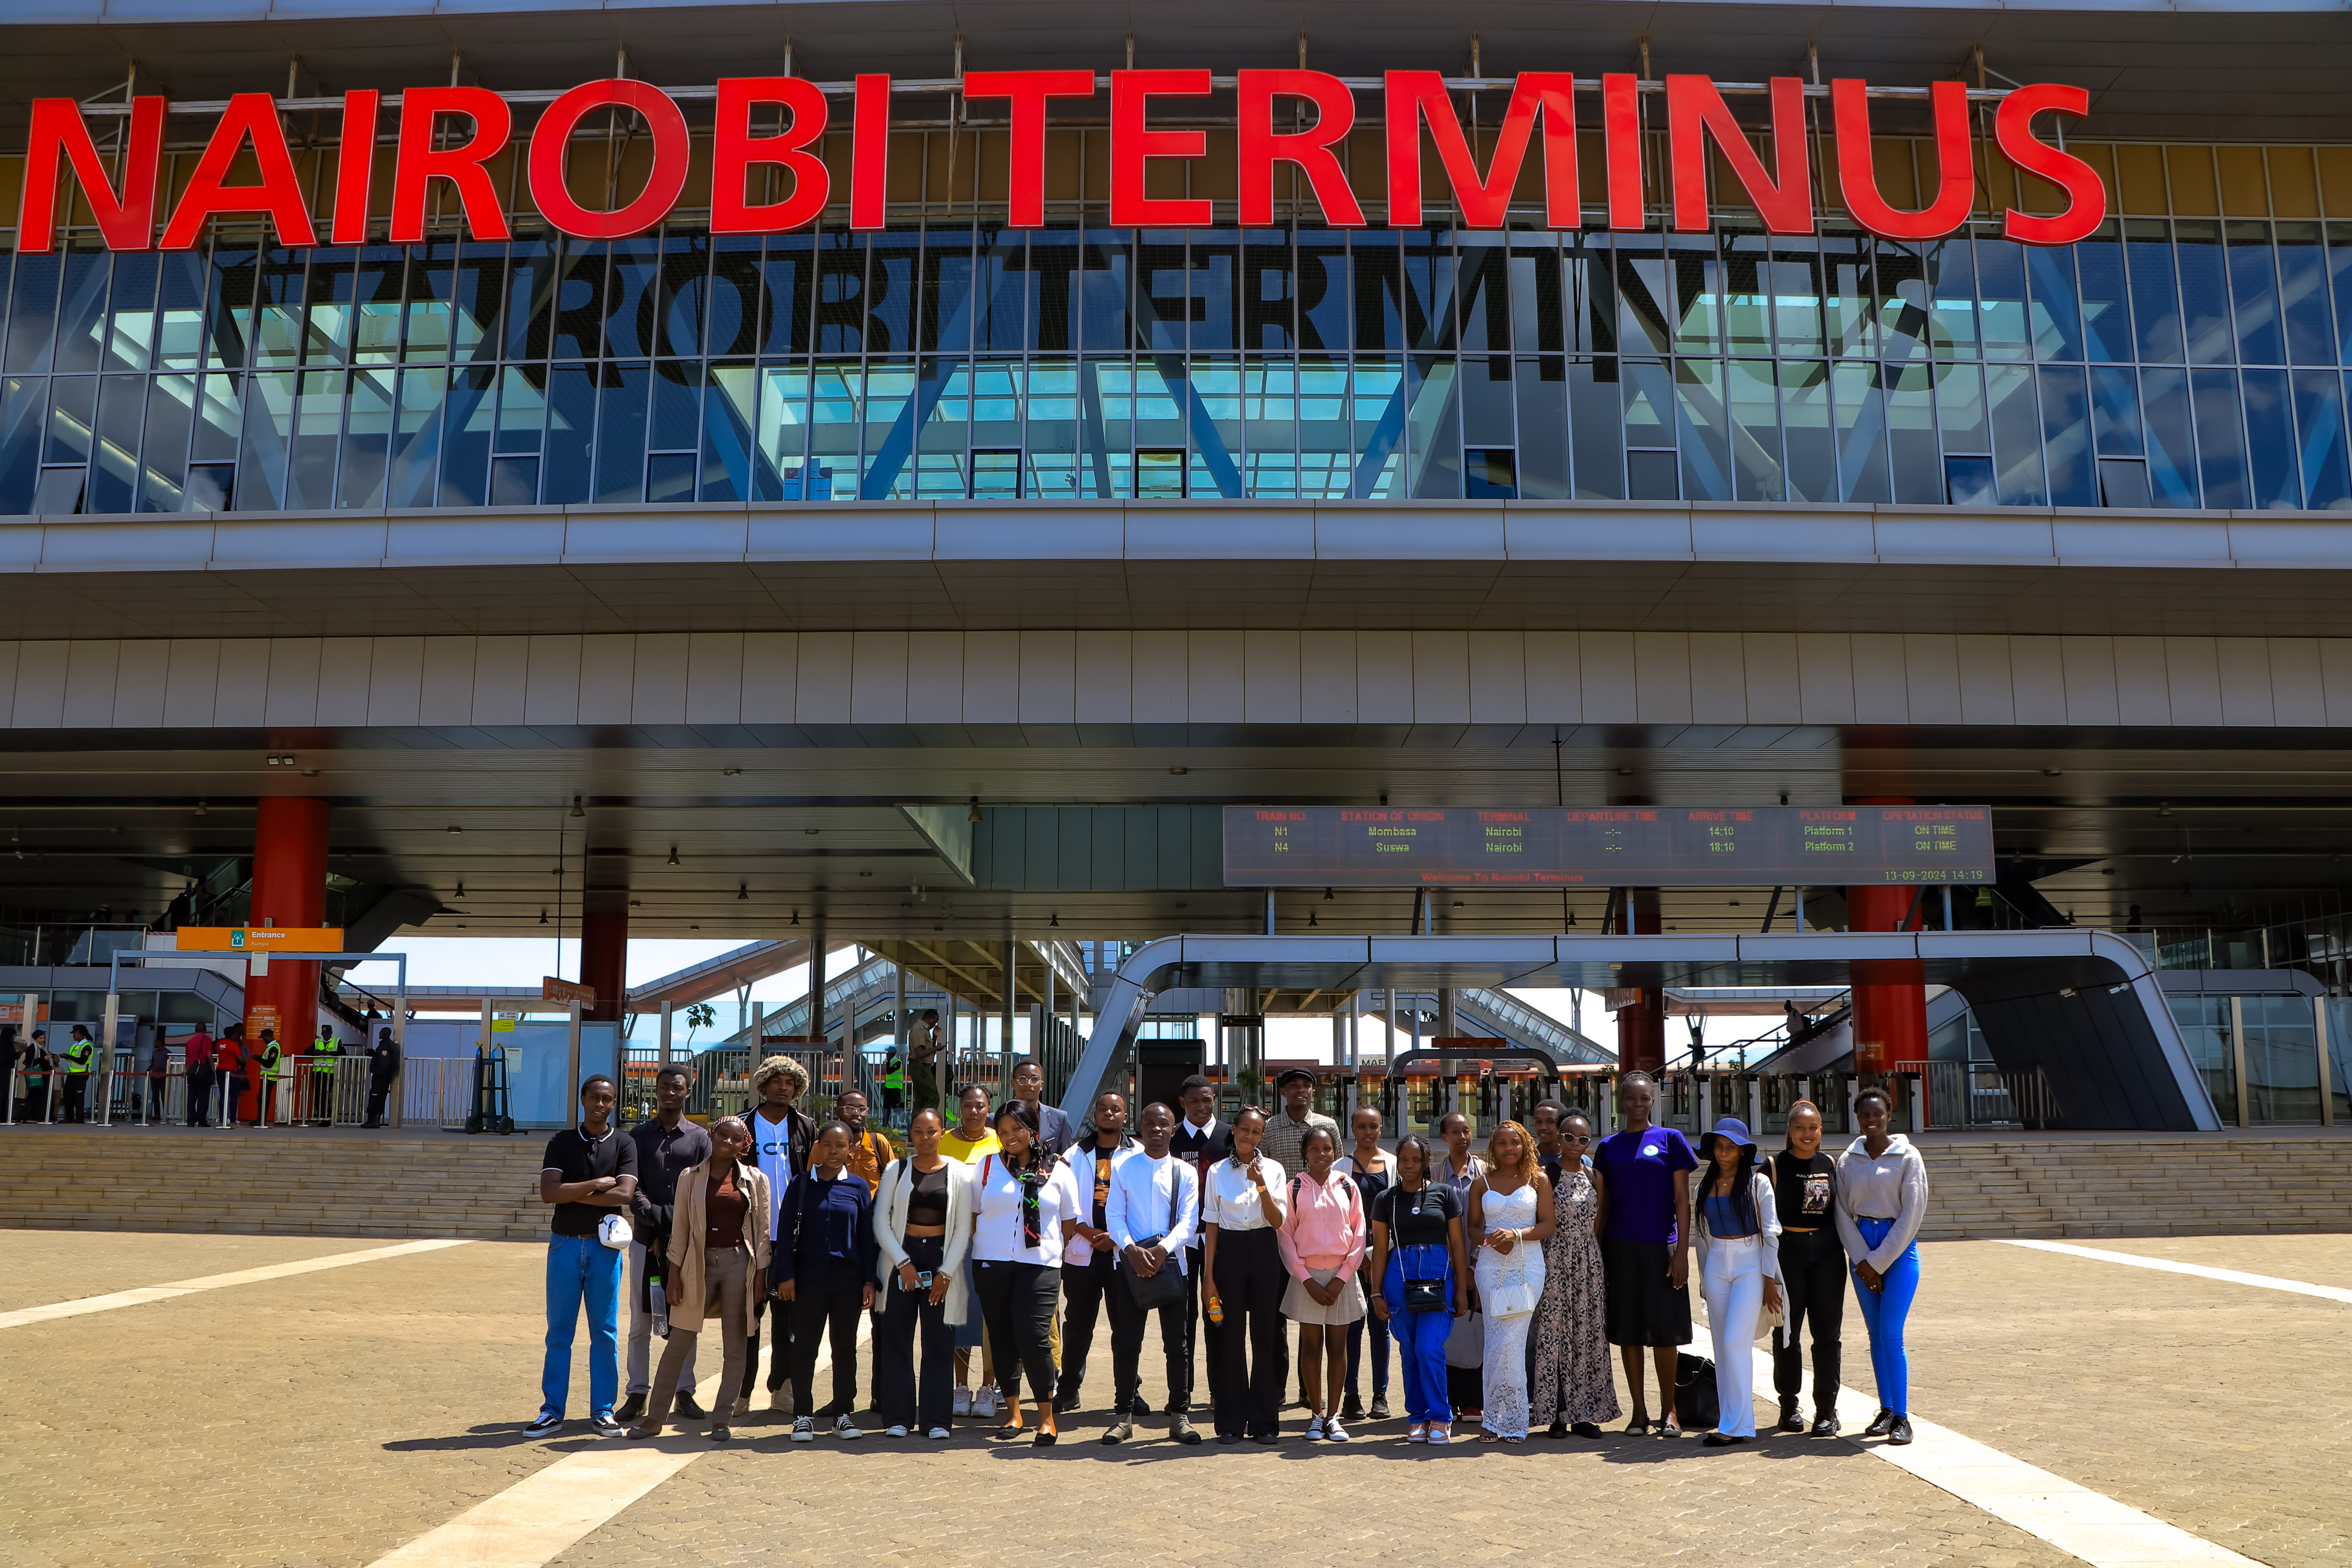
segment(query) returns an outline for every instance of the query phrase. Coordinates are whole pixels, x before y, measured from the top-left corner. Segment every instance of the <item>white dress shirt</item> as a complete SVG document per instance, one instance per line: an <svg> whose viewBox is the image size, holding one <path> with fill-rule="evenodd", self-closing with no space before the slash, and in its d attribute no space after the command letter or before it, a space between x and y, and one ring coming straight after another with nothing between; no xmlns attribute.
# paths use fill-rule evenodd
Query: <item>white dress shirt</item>
<svg viewBox="0 0 2352 1568"><path fill-rule="evenodd" d="M1155 1160L1139 1151L1114 1165L1108 1205L1108 1226L1118 1254L1118 1266L1126 1267L1125 1249L1141 1237L1157 1236L1180 1274L1184 1272L1185 1249L1197 1241L1198 1178L1190 1163L1172 1154ZM1170 1225L1171 1198L1177 1210L1174 1226Z"/></svg>
<svg viewBox="0 0 2352 1568"><path fill-rule="evenodd" d="M1210 1168L1203 1201L1202 1223L1231 1231L1275 1228L1265 1217L1255 1182L1246 1167L1237 1167L1231 1157L1219 1160ZM1261 1155L1255 1163L1264 1173L1277 1219L1286 1213L1287 1194L1286 1174L1277 1162Z"/></svg>
<svg viewBox="0 0 2352 1568"><path fill-rule="evenodd" d="M1083 1195L1072 1164L1059 1162L1038 1193L1040 1243L1034 1247L1024 1245L1022 1217L1022 1182L1007 1167L1002 1152L985 1155L974 1169L976 1228L971 1256L980 1262L1024 1262L1060 1267L1066 1244L1065 1223L1086 1216L1091 1210L1091 1166Z"/></svg>

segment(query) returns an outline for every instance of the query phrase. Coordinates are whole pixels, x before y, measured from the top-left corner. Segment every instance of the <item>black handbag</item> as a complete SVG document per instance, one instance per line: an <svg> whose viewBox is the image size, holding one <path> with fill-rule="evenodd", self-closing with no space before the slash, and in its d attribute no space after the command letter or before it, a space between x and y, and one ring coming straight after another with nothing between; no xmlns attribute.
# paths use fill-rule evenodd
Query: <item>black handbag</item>
<svg viewBox="0 0 2352 1568"><path fill-rule="evenodd" d="M1416 1278L1407 1272L1404 1279L1404 1305L1407 1311L1418 1313L1451 1312L1452 1305L1444 1278ZM1414 1210L1416 1218L1421 1215L1421 1194L1417 1194ZM1402 1208L1402 1192L1399 1187L1397 1206ZM1423 1194L1431 1190L1426 1183L1422 1190Z"/></svg>
<svg viewBox="0 0 2352 1568"><path fill-rule="evenodd" d="M1139 1312L1177 1305L1186 1298L1188 1282L1171 1257L1157 1273L1148 1276L1139 1275L1131 1267L1122 1270L1132 1302ZM1172 1171L1169 1226L1157 1235L1137 1238L1133 1245L1146 1247L1158 1245L1176 1226L1181 1186Z"/></svg>
<svg viewBox="0 0 2352 1568"><path fill-rule="evenodd" d="M1718 1427L1720 1416L1715 1363L1708 1358L1685 1352L1677 1352L1675 1413L1678 1426L1690 1430L1711 1430Z"/></svg>

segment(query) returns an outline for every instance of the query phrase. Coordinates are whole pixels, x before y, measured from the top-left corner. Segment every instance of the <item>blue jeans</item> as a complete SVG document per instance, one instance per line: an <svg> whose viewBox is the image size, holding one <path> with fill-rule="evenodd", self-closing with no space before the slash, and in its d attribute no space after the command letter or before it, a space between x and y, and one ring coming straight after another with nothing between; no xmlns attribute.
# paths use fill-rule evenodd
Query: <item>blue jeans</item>
<svg viewBox="0 0 2352 1568"><path fill-rule="evenodd" d="M1884 1273L1882 1290L1874 1291L1855 1279L1856 1305L1867 1329L1880 1406L1899 1415L1907 1415L1908 1366L1904 1340L1906 1321L1920 1279L1920 1261L1916 1239ZM1885 1238L1895 1224L1894 1220L1857 1215L1854 1224L1866 1243L1874 1248Z"/></svg>
<svg viewBox="0 0 2352 1568"><path fill-rule="evenodd" d="M1348 1325L1347 1352L1346 1396L1350 1400L1360 1400L1362 1372L1368 1347L1372 1365L1373 1394L1375 1398L1385 1397L1390 1384L1391 1339L1368 1310L1365 1316ZM1369 1321L1372 1331L1369 1335L1365 1331Z"/></svg>
<svg viewBox="0 0 2352 1568"><path fill-rule="evenodd" d="M569 1390L573 1342L580 1310L584 1304L589 1320L592 1415L610 1415L619 1392L618 1310L625 1269L625 1253L604 1247L597 1237L551 1236L548 1248L546 1283L547 1328L542 1375L542 1415L563 1416Z"/></svg>
<svg viewBox="0 0 2352 1568"><path fill-rule="evenodd" d="M1388 1328L1397 1340L1409 1422L1450 1424L1454 1414L1447 1397L1446 1342L1454 1321L1449 1310L1415 1313L1405 1310L1405 1256L1413 1254L1416 1277L1443 1277L1443 1291L1449 1305L1454 1295L1450 1259L1444 1247L1398 1247L1391 1249L1381 1290L1390 1310Z"/></svg>

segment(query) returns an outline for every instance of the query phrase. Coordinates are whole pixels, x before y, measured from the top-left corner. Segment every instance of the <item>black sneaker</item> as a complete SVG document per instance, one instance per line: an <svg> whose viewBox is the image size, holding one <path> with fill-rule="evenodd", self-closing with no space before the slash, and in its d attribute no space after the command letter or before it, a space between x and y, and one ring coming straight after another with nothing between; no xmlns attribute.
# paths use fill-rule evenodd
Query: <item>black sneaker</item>
<svg viewBox="0 0 2352 1568"><path fill-rule="evenodd" d="M1074 1389L1056 1394L1054 1402L1054 1410L1057 1415L1076 1413L1080 1407L1080 1395L1077 1390Z"/></svg>
<svg viewBox="0 0 2352 1568"><path fill-rule="evenodd" d="M609 1412L592 1417L591 1427L599 1437L616 1437L625 1435L625 1427Z"/></svg>
<svg viewBox="0 0 2352 1568"><path fill-rule="evenodd" d="M674 1409L680 1418L691 1420L704 1419L708 1413L695 1399L690 1391L681 1388L677 1393L674 1403Z"/></svg>
<svg viewBox="0 0 2352 1568"><path fill-rule="evenodd" d="M1384 1393L1377 1393L1370 1407L1370 1418L1375 1420L1385 1420L1391 1418L1390 1407Z"/></svg>
<svg viewBox="0 0 2352 1568"><path fill-rule="evenodd" d="M1817 1412L1810 1435L1816 1438L1829 1438L1837 1436L1842 1429L1834 1412Z"/></svg>
<svg viewBox="0 0 2352 1568"><path fill-rule="evenodd" d="M1904 1446L1914 1442L1914 1433L1906 1415L1896 1415L1893 1421L1888 1433L1888 1440L1891 1446Z"/></svg>
<svg viewBox="0 0 2352 1568"><path fill-rule="evenodd" d="M1148 1399L1139 1395L1129 1407L1129 1415L1139 1416L1151 1415L1152 1411Z"/></svg>
<svg viewBox="0 0 2352 1568"><path fill-rule="evenodd" d="M614 1413L615 1421L628 1423L635 1421L644 1415L647 1403L647 1395L643 1394L633 1394L628 1395L623 1404Z"/></svg>
<svg viewBox="0 0 2352 1568"><path fill-rule="evenodd" d="M1781 1402L1778 1430L1796 1434L1803 1434L1807 1429L1807 1424L1800 1414L1797 1401L1793 1399L1785 1399Z"/></svg>
<svg viewBox="0 0 2352 1568"><path fill-rule="evenodd" d="M1349 1396L1343 1400L1339 1417L1344 1421L1361 1421L1364 1417L1364 1413L1360 1397Z"/></svg>
<svg viewBox="0 0 2352 1568"><path fill-rule="evenodd" d="M523 1435L535 1437L551 1435L560 1430L564 1424L564 1418L561 1414L542 1413L523 1429Z"/></svg>

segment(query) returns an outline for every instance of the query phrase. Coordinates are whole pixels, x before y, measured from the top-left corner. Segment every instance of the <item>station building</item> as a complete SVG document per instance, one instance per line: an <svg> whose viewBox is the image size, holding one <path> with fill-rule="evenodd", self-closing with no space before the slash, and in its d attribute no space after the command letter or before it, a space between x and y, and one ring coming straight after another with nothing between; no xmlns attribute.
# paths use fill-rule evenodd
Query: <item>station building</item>
<svg viewBox="0 0 2352 1568"><path fill-rule="evenodd" d="M907 0L736 5L53 1L10 23L0 79L0 204L14 227L0 339L0 545L13 640L0 647L9 853L0 884L22 963L66 963L56 933L213 922L585 937L587 979L612 1010L627 934L774 937L812 925L975 971L1015 944L1275 930L1477 935L1738 931L1797 908L1814 932L1927 923L1909 888L1580 888L1277 889L1224 885L1218 808L1235 804L1718 807L1964 802L1993 808L1998 876L1950 904L1958 928L2123 930L2158 969L2209 974L2179 1018L2221 1120L2333 1120L2347 1084L2327 999L2345 993L2352 500L2345 375L2352 365L2352 24L2332 6L1654 5L1179 6L1153 16L1038 0L969 12ZM1906 1060L1929 1049L1916 984L1856 1026ZM302 1016L317 970L289 963L247 1005ZM1632 987L1628 1060L1661 1054L1658 987Z"/></svg>

